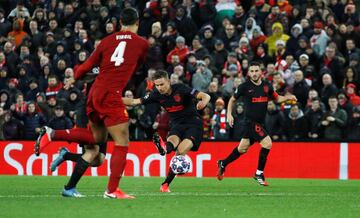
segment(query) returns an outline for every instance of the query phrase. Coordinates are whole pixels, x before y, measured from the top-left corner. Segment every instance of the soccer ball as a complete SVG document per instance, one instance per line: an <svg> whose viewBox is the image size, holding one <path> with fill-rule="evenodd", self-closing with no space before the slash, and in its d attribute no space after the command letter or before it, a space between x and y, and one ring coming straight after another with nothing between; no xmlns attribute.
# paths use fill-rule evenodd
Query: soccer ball
<svg viewBox="0 0 360 218"><path fill-rule="evenodd" d="M170 167L172 171L176 174L184 174L188 172L190 168L190 162L189 158L183 155L177 155L172 158L170 162Z"/></svg>

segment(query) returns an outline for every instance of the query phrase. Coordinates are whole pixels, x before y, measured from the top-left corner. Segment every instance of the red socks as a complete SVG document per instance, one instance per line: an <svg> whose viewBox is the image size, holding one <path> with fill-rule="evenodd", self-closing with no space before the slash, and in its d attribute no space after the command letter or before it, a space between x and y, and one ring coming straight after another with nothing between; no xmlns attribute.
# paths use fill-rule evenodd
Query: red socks
<svg viewBox="0 0 360 218"><path fill-rule="evenodd" d="M81 144L86 144L90 145L97 144L95 141L95 140L92 133L89 129L83 128L73 128L75 129L61 130L55 130L54 136L52 137L52 141L64 141L75 142Z"/></svg>
<svg viewBox="0 0 360 218"><path fill-rule="evenodd" d="M110 162L110 175L107 189L108 189L109 194L115 191L118 187L119 186L119 182L124 171L126 164L126 156L128 152L128 147L115 145L112 154Z"/></svg>

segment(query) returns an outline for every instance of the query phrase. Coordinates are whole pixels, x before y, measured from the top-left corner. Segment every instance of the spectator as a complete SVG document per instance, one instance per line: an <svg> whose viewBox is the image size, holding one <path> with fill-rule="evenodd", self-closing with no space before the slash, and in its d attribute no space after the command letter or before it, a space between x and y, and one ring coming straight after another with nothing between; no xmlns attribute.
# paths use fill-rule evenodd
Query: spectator
<svg viewBox="0 0 360 218"><path fill-rule="evenodd" d="M44 32L46 29L48 25L47 19L47 15L44 8L36 8L33 13L32 16L32 20L37 22L39 31Z"/></svg>
<svg viewBox="0 0 360 218"><path fill-rule="evenodd" d="M185 83L188 84L188 79L187 79L185 74L184 71L184 67L182 65L178 65L174 67L173 74L170 75L173 75L174 74L178 76L178 78L181 83Z"/></svg>
<svg viewBox="0 0 360 218"><path fill-rule="evenodd" d="M331 46L327 46L325 51L325 55L323 56L322 61L320 64L320 68L326 68L330 71L333 78L335 82L335 84L338 88L342 87L342 82L344 77L342 73L342 64L339 59L336 55L336 50L335 48Z"/></svg>
<svg viewBox="0 0 360 218"><path fill-rule="evenodd" d="M319 21L316 21L314 25L314 34L310 39L310 44L316 55L321 56L324 54L326 46L329 40L329 38L326 33L323 29L323 23Z"/></svg>
<svg viewBox="0 0 360 218"><path fill-rule="evenodd" d="M206 139L210 139L211 133L211 123L212 113L213 107L212 106L208 104L203 110L202 118L203 124L203 138Z"/></svg>
<svg viewBox="0 0 360 218"><path fill-rule="evenodd" d="M301 70L297 70L294 74L295 81L292 92L297 98L299 103L301 104L300 107L301 108L305 108L307 100L308 93L309 91L309 87L304 78L303 73Z"/></svg>
<svg viewBox="0 0 360 218"><path fill-rule="evenodd" d="M30 78L28 84L29 89L27 93L26 91L25 100L28 101L34 101L36 100L36 96L41 90L39 88L39 82L34 78Z"/></svg>
<svg viewBox="0 0 360 218"><path fill-rule="evenodd" d="M246 21L247 17L247 16L244 9L242 5L237 5L235 8L235 13L232 18L231 23L233 23L238 32L242 32L245 26Z"/></svg>
<svg viewBox="0 0 360 218"><path fill-rule="evenodd" d="M346 46L345 57L348 64L350 61L350 56L354 54L356 54L358 58L359 56L360 58L360 48L357 48L355 43L355 39L351 38L347 38L349 39L346 39Z"/></svg>
<svg viewBox="0 0 360 218"><path fill-rule="evenodd" d="M213 59L214 61L215 59L215 66L219 73L223 68L224 64L226 61L228 56L228 52L225 48L223 41L221 39L217 39L215 42L215 49L212 53L211 55Z"/></svg>
<svg viewBox="0 0 360 218"><path fill-rule="evenodd" d="M239 43L238 47L235 48L235 51L237 55L238 60L242 60L245 59L249 61L252 61L254 57L254 54L251 47L249 43L249 40L245 37L241 37L240 41L239 39Z"/></svg>
<svg viewBox="0 0 360 218"><path fill-rule="evenodd" d="M253 51L256 51L259 45L263 44L266 40L267 38L261 30L262 29L258 26L257 26L253 29L252 38L250 41L250 44L252 48ZM265 47L264 48L265 50Z"/></svg>
<svg viewBox="0 0 360 218"><path fill-rule="evenodd" d="M192 87L202 92L206 92L211 81L212 76L213 76L211 71L205 66L205 62L201 60L199 61L197 61L197 67L196 72L192 77Z"/></svg>
<svg viewBox="0 0 360 218"><path fill-rule="evenodd" d="M338 107L341 109L343 109L347 114L349 118L352 115L353 105L351 101L350 102L349 98L344 91L340 91L337 95L337 98L339 103Z"/></svg>
<svg viewBox="0 0 360 218"><path fill-rule="evenodd" d="M360 56L356 54L351 54L349 58L349 66L354 68L357 72L360 72Z"/></svg>
<svg viewBox="0 0 360 218"><path fill-rule="evenodd" d="M276 71L277 72L274 72L272 80L273 80L273 82L272 84L275 91L281 95L284 95L286 91L287 87L287 86L284 79L282 74Z"/></svg>
<svg viewBox="0 0 360 218"><path fill-rule="evenodd" d="M23 139L23 126L21 122L12 116L11 112L5 112L4 117L4 121L5 121L2 126L3 133L5 141L6 140L19 140Z"/></svg>
<svg viewBox="0 0 360 218"><path fill-rule="evenodd" d="M162 34L162 30L161 23L159 22L155 22L152 24L151 31L151 35L154 36L155 40L158 42L160 42Z"/></svg>
<svg viewBox="0 0 360 218"><path fill-rule="evenodd" d="M201 44L200 40L201 39L197 36L196 35L192 41L192 44L191 53L194 53L195 57L199 60L203 60L205 56L209 55L209 53L207 49Z"/></svg>
<svg viewBox="0 0 360 218"><path fill-rule="evenodd" d="M24 134L23 132L24 139L29 140L36 140L38 133L39 133L42 126L46 125L46 120L44 116L36 111L36 106L34 102L31 102L27 104L27 111L25 112L18 112L14 111L14 117L18 119L23 121L24 129Z"/></svg>
<svg viewBox="0 0 360 218"><path fill-rule="evenodd" d="M303 112L296 103L291 106L290 112L286 118L285 117L284 127L284 131L288 141L299 141L304 140L307 138L308 132L308 126L307 121L304 116Z"/></svg>
<svg viewBox="0 0 360 218"><path fill-rule="evenodd" d="M45 93L46 97L54 96L55 95L59 92L62 87L62 83L60 82L59 81L56 75L49 75L47 82L48 84L48 88L47 88Z"/></svg>
<svg viewBox="0 0 360 218"><path fill-rule="evenodd" d="M38 101L39 96L37 96L37 102L41 112L45 115L46 119L48 122L54 118L55 116L55 107L57 106L61 106L62 108L65 103L64 100L60 99L56 99L56 96L52 95L53 96L46 97L46 101Z"/></svg>
<svg viewBox="0 0 360 218"><path fill-rule="evenodd" d="M271 8L271 13L266 17L265 22L265 33L268 35L274 34L274 24L277 23L278 23L277 27L281 26L281 32L288 32L288 25L289 21L285 14L282 14L280 11L279 7L276 5ZM287 38L286 40L283 41L287 41Z"/></svg>
<svg viewBox="0 0 360 218"><path fill-rule="evenodd" d="M336 97L335 96L331 96L328 101L329 106L330 108L324 115L321 122L320 121L320 125L324 130L324 138L327 140L341 140L343 137L343 130L346 126L347 120L347 116L346 112L342 109L338 108L338 101Z"/></svg>
<svg viewBox="0 0 360 218"><path fill-rule="evenodd" d="M337 94L338 90L336 86L333 82L332 77L329 73L324 73L322 77L323 88L321 90L321 101L325 104L327 104L328 100L330 96L333 96Z"/></svg>
<svg viewBox="0 0 360 218"><path fill-rule="evenodd" d="M289 0L278 0L277 3L278 7L279 5L279 9L283 14L285 13L288 17L292 15L293 6L287 1Z"/></svg>
<svg viewBox="0 0 360 218"><path fill-rule="evenodd" d="M179 80L179 78L178 74L174 73L170 75L170 84L172 85L181 83L183 82Z"/></svg>
<svg viewBox="0 0 360 218"><path fill-rule="evenodd" d="M216 40L213 35L214 29L211 25L207 25L202 28L203 30L203 36L201 38L201 44L207 49L209 53L213 52Z"/></svg>
<svg viewBox="0 0 360 218"><path fill-rule="evenodd" d="M229 51L231 51L235 48L237 47L239 40L239 36L235 29L234 25L233 24L229 24L225 26L225 34L221 35L220 38L224 43L225 48Z"/></svg>
<svg viewBox="0 0 360 218"><path fill-rule="evenodd" d="M10 95L7 90L3 89L4 90L0 90L0 106L3 110L7 110L10 109L11 104L10 100L10 96L8 95Z"/></svg>
<svg viewBox="0 0 360 218"><path fill-rule="evenodd" d="M148 54L146 59L146 63L145 64L147 69L151 68L158 69L163 69L164 67L164 55L161 46L160 42L156 41L156 39L154 36L150 36L148 37L149 47Z"/></svg>
<svg viewBox="0 0 360 218"><path fill-rule="evenodd" d="M81 110L84 104L85 104L84 101L83 95L81 93L78 89L74 87L69 91L69 95L68 97L65 105L67 114L66 115L74 121L76 117L75 116L77 112L77 111Z"/></svg>
<svg viewBox="0 0 360 218"><path fill-rule="evenodd" d="M71 129L73 126L73 124L71 120L65 114L64 109L62 106L58 105L55 108L55 116L49 121L48 126L53 129L56 130L60 130Z"/></svg>
<svg viewBox="0 0 360 218"><path fill-rule="evenodd" d="M41 33L38 28L38 24L37 21L33 20L29 22L29 30L30 28L29 34L31 37L31 43L33 48L36 48L42 45L43 43L43 39L44 35L42 31Z"/></svg>
<svg viewBox="0 0 360 218"><path fill-rule="evenodd" d="M303 29L301 25L299 24L295 24L295 25L291 27L291 35L289 39L286 44L286 51L291 54L293 55L297 54L296 53L300 48L299 44L298 43L299 37L301 36Z"/></svg>
<svg viewBox="0 0 360 218"><path fill-rule="evenodd" d="M272 57L271 59L267 54L267 50L266 52L267 46L265 44L261 43L262 44L259 44L255 50L254 58L254 62L255 61L262 63L266 66L272 61Z"/></svg>
<svg viewBox="0 0 360 218"><path fill-rule="evenodd" d="M360 141L360 106L356 106L358 107L354 107L353 110L352 114L349 118L348 127L346 131L347 140L353 141L357 142Z"/></svg>
<svg viewBox="0 0 360 218"><path fill-rule="evenodd" d="M355 106L359 106L360 104L360 95L359 97L356 93L356 86L353 84L351 83L346 86L346 94L350 100L351 104Z"/></svg>
<svg viewBox="0 0 360 218"><path fill-rule="evenodd" d="M15 46L10 42L9 41L4 44L4 51L6 63L6 65L8 69L11 73L10 77L16 76L15 75L16 70L18 63L19 65L19 57L14 50L15 50ZM1 38L1 33L0 36Z"/></svg>
<svg viewBox="0 0 360 218"><path fill-rule="evenodd" d="M289 36L288 35L284 33L283 25L281 23L277 22L272 25L272 34L266 39L265 44L267 44L268 48L268 54L270 57L274 57L276 52L276 41L281 40L282 40L286 43L289 38Z"/></svg>
<svg viewBox="0 0 360 218"><path fill-rule="evenodd" d="M234 121L234 125L232 129L231 136L232 136L231 139L236 140L241 140L242 136L243 137L245 122L246 122L244 119L244 103L242 102L237 102L234 109L233 113Z"/></svg>
<svg viewBox="0 0 360 218"><path fill-rule="evenodd" d="M351 66L347 67L346 67L344 72L345 76L344 81L343 79L343 84L342 88L345 89L347 85L351 83L355 85L358 90L359 90L360 86L358 78L358 73L354 67L349 67Z"/></svg>
<svg viewBox="0 0 360 218"><path fill-rule="evenodd" d="M271 138L275 141L283 140L284 138L284 133L282 128L284 120L284 118L282 112L279 110L277 108L274 101L270 100L272 101L269 101L267 107L267 111L265 119L265 128L269 134Z"/></svg>
<svg viewBox="0 0 360 218"><path fill-rule="evenodd" d="M197 27L194 21L190 18L186 16L185 12L185 8L182 6L177 6L176 11L176 16L174 20L175 20L176 29L177 29L180 35L184 37L186 42L189 43L191 42L194 37L197 33Z"/></svg>
<svg viewBox="0 0 360 218"><path fill-rule="evenodd" d="M246 36L247 39L248 37L248 40L252 40L253 38L253 33L254 29L259 28L259 26L257 24L255 19L251 17L250 17L246 20L244 28Z"/></svg>
<svg viewBox="0 0 360 218"><path fill-rule="evenodd" d="M189 53L189 49L185 44L185 38L181 36L178 36L176 39L176 47L172 50L168 54L166 59L169 64L171 63L171 59L173 55L175 55L179 56L180 60L181 63L184 64L187 56Z"/></svg>
<svg viewBox="0 0 360 218"><path fill-rule="evenodd" d="M2 8L0 8L0 41L3 41L5 37L3 36L7 36L7 35L11 30L11 26L12 26L10 21L5 17L6 13L5 15L5 10Z"/></svg>
<svg viewBox="0 0 360 218"><path fill-rule="evenodd" d="M215 111L211 121L212 131L212 139L219 140L229 139L230 134L229 133L230 128L226 121L226 114L225 103L223 99L222 98L218 98L215 103Z"/></svg>
<svg viewBox="0 0 360 218"><path fill-rule="evenodd" d="M308 108L305 114L306 119L307 119L309 129L308 136L311 139L315 139L315 140L321 137L320 127L320 123L322 118L324 114L324 112L321 107L320 104L321 103L319 98L317 97L311 99L311 104L310 108Z"/></svg>
<svg viewBox="0 0 360 218"><path fill-rule="evenodd" d="M9 19L14 20L17 18L29 18L30 16L29 10L25 7L24 2L23 0L18 0L17 3L16 8L15 8L11 11L10 12L8 16Z"/></svg>
<svg viewBox="0 0 360 218"><path fill-rule="evenodd" d="M211 108L215 108L215 104L216 100L222 96L222 94L220 90L219 91L219 86L217 82L212 81L209 85L208 90L206 93L210 95L211 99L210 98Z"/></svg>

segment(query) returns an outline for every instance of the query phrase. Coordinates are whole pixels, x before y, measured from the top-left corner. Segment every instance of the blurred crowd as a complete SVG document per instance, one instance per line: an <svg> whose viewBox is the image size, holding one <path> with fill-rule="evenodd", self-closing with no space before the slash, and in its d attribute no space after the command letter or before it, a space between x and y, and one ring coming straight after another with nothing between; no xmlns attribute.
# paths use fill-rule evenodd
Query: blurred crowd
<svg viewBox="0 0 360 218"><path fill-rule="evenodd" d="M55 129L66 129L76 127L86 127L87 120L84 109L86 94L99 71L96 67L70 89L63 89L64 82L73 76L77 67L86 60L102 38L119 30L121 26L119 20L121 9L132 6L137 9L141 18L138 33L149 41L150 47L146 63L139 68L124 91L126 97L141 97L155 89L151 77L157 69L165 69L168 73L172 84L185 83L212 96L211 103L201 112L203 119L204 139L215 140L238 140L241 136L244 112L243 101L239 100L234 109L235 127L231 129L226 121L227 103L237 86L245 81L250 61L257 61L261 63L264 79L270 81L277 92L282 95L295 94L299 102L269 102L265 125L274 141L360 141L360 79L360 23L359 6L356 1L348 0L216 0L20 0L0 0L0 140L34 140L43 124ZM131 140L149 140L155 130L165 137L167 133L169 117L165 110L156 105L128 107Z"/></svg>

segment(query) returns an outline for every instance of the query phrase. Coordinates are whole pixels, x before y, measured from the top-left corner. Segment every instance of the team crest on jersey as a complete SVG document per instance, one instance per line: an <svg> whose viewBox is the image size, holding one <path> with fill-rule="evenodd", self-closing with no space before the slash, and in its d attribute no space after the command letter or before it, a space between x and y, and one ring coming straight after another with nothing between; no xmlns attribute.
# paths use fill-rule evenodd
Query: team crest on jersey
<svg viewBox="0 0 360 218"><path fill-rule="evenodd" d="M179 94L174 95L173 97L176 102L180 102L181 100L181 98Z"/></svg>
<svg viewBox="0 0 360 218"><path fill-rule="evenodd" d="M269 92L269 88L266 84L263 88L265 93L268 93Z"/></svg>

